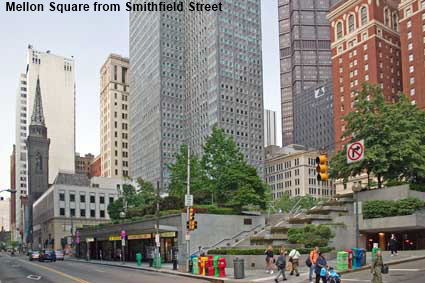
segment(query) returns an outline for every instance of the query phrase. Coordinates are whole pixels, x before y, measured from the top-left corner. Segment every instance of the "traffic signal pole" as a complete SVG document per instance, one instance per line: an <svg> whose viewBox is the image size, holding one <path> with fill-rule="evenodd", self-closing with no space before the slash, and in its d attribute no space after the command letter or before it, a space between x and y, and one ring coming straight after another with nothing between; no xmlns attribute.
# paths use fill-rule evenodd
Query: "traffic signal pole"
<svg viewBox="0 0 425 283"><path fill-rule="evenodd" d="M187 148L187 195L190 195L190 146L188 143ZM186 232L187 253L187 271L190 272L189 268L190 252L190 231L188 228ZM187 206L187 221L190 221L189 210L190 210L190 206Z"/></svg>

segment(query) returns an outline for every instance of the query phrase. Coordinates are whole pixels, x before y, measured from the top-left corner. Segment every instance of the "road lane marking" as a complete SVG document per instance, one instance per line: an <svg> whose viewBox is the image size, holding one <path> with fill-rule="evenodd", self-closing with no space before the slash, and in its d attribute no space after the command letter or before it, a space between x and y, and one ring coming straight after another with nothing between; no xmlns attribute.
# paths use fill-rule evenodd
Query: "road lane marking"
<svg viewBox="0 0 425 283"><path fill-rule="evenodd" d="M415 272L422 271L425 269L396 269L392 268L388 270L391 271L400 271Z"/></svg>
<svg viewBox="0 0 425 283"><path fill-rule="evenodd" d="M91 283L89 282L84 280L80 278L76 277L70 275L57 270L55 270L51 268L37 264L30 262L29 262L22 260L18 260L20 261L37 267L40 268L44 269L51 272L55 273L64 277L80 283Z"/></svg>
<svg viewBox="0 0 425 283"><path fill-rule="evenodd" d="M370 278L369 280L361 279L351 279L341 278L342 283L343 282L347 281L358 282L371 282ZM389 281L383 281L385 283Z"/></svg>
<svg viewBox="0 0 425 283"><path fill-rule="evenodd" d="M105 271L97 269L93 269L98 272L104 273Z"/></svg>
<svg viewBox="0 0 425 283"><path fill-rule="evenodd" d="M277 272L276 275L262 278L257 278L259 279L250 280L253 282L260 282L272 280L276 278ZM300 273L300 277L304 276L302 275L306 275L309 273ZM305 281L304 279L301 281Z"/></svg>
<svg viewBox="0 0 425 283"><path fill-rule="evenodd" d="M41 276L35 275L28 275L26 278L34 280L38 280L37 281L41 279Z"/></svg>

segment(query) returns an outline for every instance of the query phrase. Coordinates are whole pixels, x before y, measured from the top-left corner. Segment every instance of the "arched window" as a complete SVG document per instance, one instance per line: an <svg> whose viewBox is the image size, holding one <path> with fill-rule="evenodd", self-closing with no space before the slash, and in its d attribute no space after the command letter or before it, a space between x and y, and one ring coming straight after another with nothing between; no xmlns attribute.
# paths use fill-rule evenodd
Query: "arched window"
<svg viewBox="0 0 425 283"><path fill-rule="evenodd" d="M348 19L348 28L349 28L348 32L350 33L354 32L355 28L355 19L354 15L350 15Z"/></svg>
<svg viewBox="0 0 425 283"><path fill-rule="evenodd" d="M42 157L40 153L39 152L36 154L35 161L35 167L37 168L35 168L37 172L41 172L43 170Z"/></svg>
<svg viewBox="0 0 425 283"><path fill-rule="evenodd" d="M384 10L384 25L390 27L391 27L390 18L390 11L387 6Z"/></svg>
<svg viewBox="0 0 425 283"><path fill-rule="evenodd" d="M393 22L393 29L396 31L398 31L399 27L399 21L398 14L399 13L395 12L393 14L392 24Z"/></svg>
<svg viewBox="0 0 425 283"><path fill-rule="evenodd" d="M367 24L368 20L368 14L367 7L365 6L363 6L360 11L361 23L362 26Z"/></svg>
<svg viewBox="0 0 425 283"><path fill-rule="evenodd" d="M337 40L341 39L343 36L343 26L341 22L338 22L336 28L336 30Z"/></svg>

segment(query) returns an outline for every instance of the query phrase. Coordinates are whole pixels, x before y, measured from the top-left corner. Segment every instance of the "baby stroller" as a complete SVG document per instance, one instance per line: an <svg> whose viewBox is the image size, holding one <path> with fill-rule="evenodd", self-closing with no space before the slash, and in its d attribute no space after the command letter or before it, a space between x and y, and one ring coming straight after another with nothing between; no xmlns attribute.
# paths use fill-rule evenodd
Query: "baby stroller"
<svg viewBox="0 0 425 283"><path fill-rule="evenodd" d="M337 273L335 272L333 267L330 267L328 272L327 281L329 283L341 283L341 278L340 280L341 276Z"/></svg>

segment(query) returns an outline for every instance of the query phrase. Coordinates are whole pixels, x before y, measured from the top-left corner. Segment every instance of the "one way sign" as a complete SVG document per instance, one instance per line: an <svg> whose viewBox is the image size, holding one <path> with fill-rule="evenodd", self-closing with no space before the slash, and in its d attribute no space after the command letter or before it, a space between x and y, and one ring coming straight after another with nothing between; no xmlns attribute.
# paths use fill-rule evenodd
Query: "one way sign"
<svg viewBox="0 0 425 283"><path fill-rule="evenodd" d="M363 140L361 140L356 142L355 142L348 145L347 150L347 162L348 164L356 162L362 160L364 157L365 149Z"/></svg>

